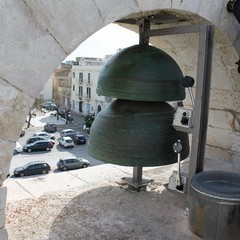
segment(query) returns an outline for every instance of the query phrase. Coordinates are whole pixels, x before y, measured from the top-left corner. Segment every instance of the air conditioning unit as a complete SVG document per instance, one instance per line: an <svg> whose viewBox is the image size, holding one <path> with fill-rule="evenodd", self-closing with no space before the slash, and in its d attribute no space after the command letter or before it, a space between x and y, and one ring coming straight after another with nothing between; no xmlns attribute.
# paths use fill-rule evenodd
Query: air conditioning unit
<svg viewBox="0 0 240 240"><path fill-rule="evenodd" d="M181 107L178 107L176 112L174 116L173 125L178 126L189 128L191 128L193 124L193 111L194 110Z"/></svg>

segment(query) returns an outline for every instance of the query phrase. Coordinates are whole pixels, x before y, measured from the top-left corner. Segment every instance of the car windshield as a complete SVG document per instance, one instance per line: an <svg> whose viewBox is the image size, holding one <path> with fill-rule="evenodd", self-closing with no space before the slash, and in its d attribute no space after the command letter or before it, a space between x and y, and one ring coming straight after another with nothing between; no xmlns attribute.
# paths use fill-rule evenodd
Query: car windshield
<svg viewBox="0 0 240 240"><path fill-rule="evenodd" d="M32 164L28 163L24 165L23 168L26 169Z"/></svg>

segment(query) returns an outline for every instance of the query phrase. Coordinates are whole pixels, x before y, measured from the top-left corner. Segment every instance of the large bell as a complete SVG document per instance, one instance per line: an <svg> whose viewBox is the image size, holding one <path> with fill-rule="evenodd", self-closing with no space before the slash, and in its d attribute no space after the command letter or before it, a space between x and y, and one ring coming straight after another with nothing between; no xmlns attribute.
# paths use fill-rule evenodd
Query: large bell
<svg viewBox="0 0 240 240"><path fill-rule="evenodd" d="M97 90L96 90L99 95L108 96L120 99L147 101L174 101L183 100L185 97L185 90L182 84L183 75L177 63L167 54L163 51L155 47L147 45L135 45L122 50L113 56L105 65L100 73L98 81Z"/></svg>
<svg viewBox="0 0 240 240"><path fill-rule="evenodd" d="M133 101L117 99L98 114L91 127L90 136L88 143L88 148L89 154L96 158L105 162L115 164L127 166L157 166L171 164L177 162L177 156L173 149L173 144L178 140L182 140L184 148L180 158L185 159L189 153L188 133L178 132L172 127L173 116L175 111L167 102L155 102Z"/></svg>

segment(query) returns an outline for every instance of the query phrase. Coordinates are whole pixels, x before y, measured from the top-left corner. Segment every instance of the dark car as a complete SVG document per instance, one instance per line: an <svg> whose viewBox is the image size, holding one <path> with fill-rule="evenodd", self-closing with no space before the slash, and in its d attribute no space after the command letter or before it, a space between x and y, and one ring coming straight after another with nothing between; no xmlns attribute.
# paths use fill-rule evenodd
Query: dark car
<svg viewBox="0 0 240 240"><path fill-rule="evenodd" d="M44 108L48 110L56 110L57 108L56 104L55 104L51 102L45 102L42 104L42 108Z"/></svg>
<svg viewBox="0 0 240 240"><path fill-rule="evenodd" d="M40 174L47 174L51 169L49 165L46 162L42 161L33 161L35 162L30 162L21 167L19 167L14 169L14 176L20 176L20 177L24 176Z"/></svg>
<svg viewBox="0 0 240 240"><path fill-rule="evenodd" d="M57 130L57 125L54 123L46 123L44 126L44 130L47 132L56 132Z"/></svg>
<svg viewBox="0 0 240 240"><path fill-rule="evenodd" d="M64 171L72 169L86 168L87 167L90 165L88 160L82 158L70 157L68 158L60 159L57 163L57 165L58 169Z"/></svg>
<svg viewBox="0 0 240 240"><path fill-rule="evenodd" d="M36 142L36 141L45 140L50 140L53 144L54 145L55 144L55 140L51 139L46 139L45 137L39 136L31 136L33 137L29 137L26 142L26 144L30 144Z"/></svg>
<svg viewBox="0 0 240 240"><path fill-rule="evenodd" d="M84 135L76 134L73 139L74 143L77 144L86 144L86 139Z"/></svg>
<svg viewBox="0 0 240 240"><path fill-rule="evenodd" d="M27 152L38 151L44 150L49 151L53 148L53 142L52 144L51 140L46 140L46 139L44 140L40 140L33 143L24 145L23 147L23 151Z"/></svg>

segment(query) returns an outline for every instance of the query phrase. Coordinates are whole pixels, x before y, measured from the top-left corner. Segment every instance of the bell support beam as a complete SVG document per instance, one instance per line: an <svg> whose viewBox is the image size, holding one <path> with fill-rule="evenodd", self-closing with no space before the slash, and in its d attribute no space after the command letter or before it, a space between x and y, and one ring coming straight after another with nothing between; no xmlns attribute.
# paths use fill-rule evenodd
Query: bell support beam
<svg viewBox="0 0 240 240"><path fill-rule="evenodd" d="M168 28L149 30L145 32L144 36L149 37L169 35L183 34L188 33L199 33L198 61L197 72L196 87L195 106L194 110L193 129L189 131L189 129L182 129L182 131L191 132L192 132L192 143L190 160L189 175L189 182L195 174L203 171L204 165L204 159L206 140L207 134L208 114L210 93L211 77L212 54L213 46L213 40L214 30L213 25L197 24L195 25L188 25Z"/></svg>
<svg viewBox="0 0 240 240"><path fill-rule="evenodd" d="M197 72L196 91L196 103L194 114L194 121L192 139L192 146L190 166L189 174L189 180L197 173L202 172L204 167L204 160L206 140L207 136L208 118L209 101L210 97L211 75L212 52L213 48L213 26L208 25L206 26L201 26L199 34L198 64Z"/></svg>

